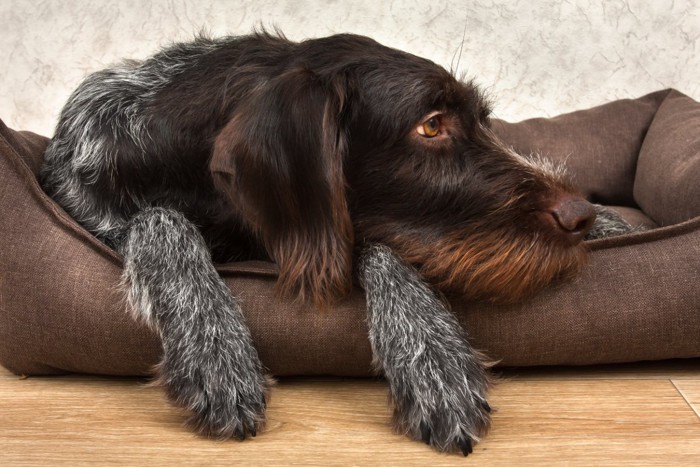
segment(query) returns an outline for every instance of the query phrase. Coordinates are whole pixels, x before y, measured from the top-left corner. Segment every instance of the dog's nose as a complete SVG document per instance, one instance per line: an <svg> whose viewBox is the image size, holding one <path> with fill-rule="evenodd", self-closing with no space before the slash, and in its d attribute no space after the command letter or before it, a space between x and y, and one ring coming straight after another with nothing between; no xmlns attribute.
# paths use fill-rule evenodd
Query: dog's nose
<svg viewBox="0 0 700 467"><path fill-rule="evenodd" d="M596 213L592 204L579 197L571 195L566 195L559 198L550 210L549 213L555 221L555 226L564 234L566 239L572 244L580 243L593 226L596 217Z"/></svg>

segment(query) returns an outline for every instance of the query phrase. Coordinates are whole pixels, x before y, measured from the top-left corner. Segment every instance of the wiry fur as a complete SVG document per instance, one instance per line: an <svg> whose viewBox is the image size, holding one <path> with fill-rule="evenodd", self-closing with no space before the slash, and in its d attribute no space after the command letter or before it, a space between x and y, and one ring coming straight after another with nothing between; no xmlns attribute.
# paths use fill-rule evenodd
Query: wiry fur
<svg viewBox="0 0 700 467"><path fill-rule="evenodd" d="M394 409L394 424L397 430L441 450L447 451L460 450L465 456L472 451L473 446L488 429L491 409L487 401L489 380L485 370L483 357L471 347L463 330L444 302L440 301L414 270L383 245L370 245L363 253L359 266L360 276L367 298L369 335L374 355L374 366L388 378Z"/></svg>
<svg viewBox="0 0 700 467"><path fill-rule="evenodd" d="M128 60L119 65L89 75L71 96L61 112L60 121L46 154L41 176L44 189L86 228L110 246L116 247L124 233L131 215L154 203L143 193L123 186L119 179L124 177L124 153L129 152L144 159L152 151L158 137L157 127L163 124L148 116L148 109L153 106L159 93L172 84L173 78L187 69L193 57L203 56L215 46L215 42L203 38L191 43L179 44L168 51L143 62ZM113 203L105 202L104 195L118 197ZM111 188L107 194L101 188L106 182Z"/></svg>
<svg viewBox="0 0 700 467"><path fill-rule="evenodd" d="M209 250L197 228L176 211L162 208L146 208L130 220L127 237L120 247L125 259L123 278L132 310L160 334L164 355L158 369L158 381L174 404L187 409L191 415L189 423L201 433L220 438L255 436L265 423L266 397L271 381L266 377L239 305L213 267Z"/></svg>
<svg viewBox="0 0 700 467"><path fill-rule="evenodd" d="M160 332L165 352L158 376L172 402L189 410L192 423L203 433L224 438L253 436L264 422L265 396L269 385L238 304L214 270L213 262L251 259L274 260L280 267L279 292L306 298L325 309L351 291L357 252L362 251L359 269L367 293L372 344L377 364L390 380L397 428L442 450L469 451L488 426L487 380L480 358L430 286L474 298L503 301L519 299L579 270L585 259L585 247L573 239L580 211L587 210L559 169L533 157L523 157L499 141L489 128L489 106L474 83L461 81L428 60L382 46L369 38L347 34L295 43L277 35L264 33L216 39L200 37L190 43L174 44L142 62L130 61L89 76L72 95L62 112L41 173L42 186L69 214L105 243L124 253L124 283L133 313ZM439 132L429 137L419 131L433 115Z"/></svg>

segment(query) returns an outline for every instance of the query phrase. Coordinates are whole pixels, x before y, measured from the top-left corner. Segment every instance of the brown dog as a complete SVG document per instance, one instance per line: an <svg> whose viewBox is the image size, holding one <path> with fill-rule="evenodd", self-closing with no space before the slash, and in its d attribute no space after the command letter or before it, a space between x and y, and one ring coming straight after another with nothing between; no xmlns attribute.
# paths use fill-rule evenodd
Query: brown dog
<svg viewBox="0 0 700 467"><path fill-rule="evenodd" d="M489 129L489 107L477 88L427 60L383 46L363 36L340 35L298 43L264 33L174 45L142 62L130 62L90 75L71 97L63 111L41 175L45 190L91 232L126 256L125 283L134 314L152 324L162 335L165 355L159 375L171 400L192 412L192 421L202 432L223 438L254 436L263 423L267 382L238 304L213 269L212 261L261 258L278 262L280 291L309 298L323 308L350 292L355 268L368 294L370 336L378 365L390 381L398 428L443 450L458 449L467 454L488 425L490 408L486 400L487 379L482 365L454 319L426 284L473 298L510 301L528 296L558 278L576 273L586 258L581 241L594 222L594 207L576 195L559 171L536 159L522 156L503 146Z"/></svg>

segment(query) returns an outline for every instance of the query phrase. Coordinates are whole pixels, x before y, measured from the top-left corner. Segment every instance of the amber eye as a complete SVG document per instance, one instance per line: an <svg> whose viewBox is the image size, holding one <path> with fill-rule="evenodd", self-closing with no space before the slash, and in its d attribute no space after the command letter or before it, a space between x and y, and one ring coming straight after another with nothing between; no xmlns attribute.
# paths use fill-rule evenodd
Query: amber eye
<svg viewBox="0 0 700 467"><path fill-rule="evenodd" d="M440 134L441 130L440 119L438 115L434 115L427 119L420 124L416 129L416 130L420 135L425 137L430 138L434 137Z"/></svg>

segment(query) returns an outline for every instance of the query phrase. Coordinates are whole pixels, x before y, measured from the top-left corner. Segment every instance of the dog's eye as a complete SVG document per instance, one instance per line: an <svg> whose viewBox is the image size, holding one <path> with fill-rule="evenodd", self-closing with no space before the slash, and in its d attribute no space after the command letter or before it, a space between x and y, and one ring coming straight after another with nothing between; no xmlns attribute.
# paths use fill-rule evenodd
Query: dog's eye
<svg viewBox="0 0 700 467"><path fill-rule="evenodd" d="M429 138L431 138L439 135L441 131L441 124L440 120L439 115L434 115L422 122L415 130L422 136Z"/></svg>

